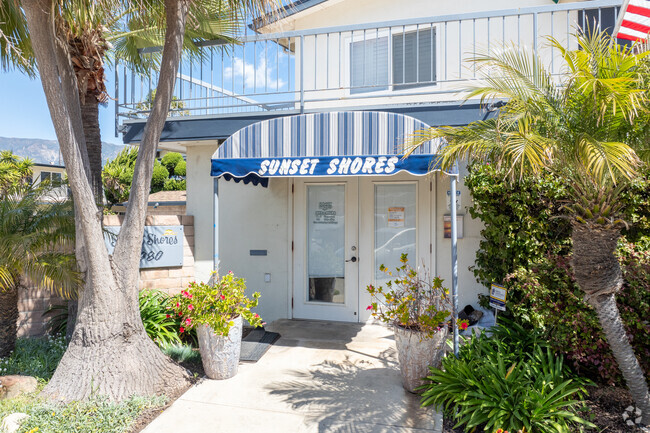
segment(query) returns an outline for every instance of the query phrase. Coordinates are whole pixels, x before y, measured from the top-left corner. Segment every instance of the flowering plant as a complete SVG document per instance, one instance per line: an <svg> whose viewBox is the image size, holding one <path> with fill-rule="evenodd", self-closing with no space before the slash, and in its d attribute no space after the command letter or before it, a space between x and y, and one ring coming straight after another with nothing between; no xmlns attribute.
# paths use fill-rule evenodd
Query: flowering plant
<svg viewBox="0 0 650 433"><path fill-rule="evenodd" d="M227 336L237 317L242 316L251 326L256 327L263 325L261 317L256 313L251 312L251 309L257 307L260 292L253 293L252 299L245 296L245 279L235 277L231 271L220 279L214 274L214 283L190 282L188 289L177 295L172 305L173 310L170 314L175 314L182 318L180 332L182 333L200 324L208 325L216 335Z"/></svg>
<svg viewBox="0 0 650 433"><path fill-rule="evenodd" d="M443 280L439 277L431 278L426 268L416 270L409 265L407 254L402 254L400 260L402 265L396 268L395 275L382 264L380 270L394 279L387 282L386 287L369 285L366 289L372 297L372 303L366 308L372 311L372 316L382 322L424 333L429 338L448 324L451 318L452 306L448 290L442 286ZM458 322L460 329L467 329L468 321L464 320Z"/></svg>

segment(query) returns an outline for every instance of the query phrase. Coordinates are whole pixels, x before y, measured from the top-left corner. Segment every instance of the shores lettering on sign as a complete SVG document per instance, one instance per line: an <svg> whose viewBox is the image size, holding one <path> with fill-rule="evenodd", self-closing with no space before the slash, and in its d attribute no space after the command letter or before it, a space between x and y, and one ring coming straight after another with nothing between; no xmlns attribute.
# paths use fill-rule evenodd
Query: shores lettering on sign
<svg viewBox="0 0 650 433"><path fill-rule="evenodd" d="M179 267L183 266L183 226L145 226L142 243L140 262L140 268L150 268ZM105 226L105 242L109 255L113 253L120 228L119 226Z"/></svg>
<svg viewBox="0 0 650 433"><path fill-rule="evenodd" d="M382 156L378 157L333 158L330 160L326 170L326 175L332 175L365 174L369 175L378 174L390 174L394 172L400 157L395 156L391 157ZM266 159L261 162L258 172L260 176L271 175L269 176L298 175L314 175L320 174L319 165L321 161L317 158L299 158L297 159Z"/></svg>

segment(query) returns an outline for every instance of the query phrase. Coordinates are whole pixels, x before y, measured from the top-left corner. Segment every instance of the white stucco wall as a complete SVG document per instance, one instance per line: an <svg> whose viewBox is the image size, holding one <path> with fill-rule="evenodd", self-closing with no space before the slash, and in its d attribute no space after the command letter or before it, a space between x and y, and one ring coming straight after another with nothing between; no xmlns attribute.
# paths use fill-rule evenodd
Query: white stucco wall
<svg viewBox="0 0 650 433"><path fill-rule="evenodd" d="M480 233L483 227L482 221L471 219L468 209L472 203L471 195L461 179L468 172L462 166L457 189L461 192L461 206L457 213L463 216L463 225L464 237L458 240L457 246L458 260L458 285L459 305L460 309L469 304L478 307L478 293L487 294L487 289L477 282L472 272L469 268L474 265L477 252L481 238ZM446 287L451 287L451 239L444 238L443 227L443 216L451 214L447 207L447 192L450 188L450 177L440 174L436 174L436 217L434 222L436 235L436 248L435 255L436 271L445 281Z"/></svg>
<svg viewBox="0 0 650 433"><path fill-rule="evenodd" d="M288 179L276 179L270 179L268 188L223 180L219 180L219 201L220 205L219 220L219 241L220 273L231 271L237 276L245 278L249 294L258 290L262 294L257 311L266 322L289 317L289 292L290 286L288 253L290 249L289 230L291 222L288 211ZM267 256L250 256L250 250L267 250ZM271 282L264 282L265 273L271 274Z"/></svg>
<svg viewBox="0 0 650 433"><path fill-rule="evenodd" d="M187 173L186 177L187 185L186 214L194 216L195 246L195 278L199 281L207 281L210 276L213 266L213 181L210 175L211 158L218 146L217 141L206 141L204 145L188 146L186 152Z"/></svg>

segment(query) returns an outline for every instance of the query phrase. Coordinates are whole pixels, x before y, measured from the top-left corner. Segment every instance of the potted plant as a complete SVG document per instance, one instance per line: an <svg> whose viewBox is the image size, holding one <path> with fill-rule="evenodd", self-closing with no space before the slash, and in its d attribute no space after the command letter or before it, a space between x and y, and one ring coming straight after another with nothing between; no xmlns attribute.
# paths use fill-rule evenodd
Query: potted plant
<svg viewBox="0 0 650 433"><path fill-rule="evenodd" d="M182 317L180 333L196 327L200 352L205 373L210 379L228 379L236 374L240 355L243 321L246 320L251 326L255 327L263 325L262 320L258 314L252 313L251 309L258 306L259 292L253 293L253 300L245 296L245 281L229 272L220 279L214 274L213 283L191 282L187 291L182 291L176 300L176 314Z"/></svg>
<svg viewBox="0 0 650 433"><path fill-rule="evenodd" d="M397 267L395 273L391 272L382 264L379 270L394 278L385 283L385 287L369 285L366 289L372 297L372 303L367 309L372 311L372 317L393 326L403 387L412 394L424 383L423 379L429 374L429 366L439 367L441 362L452 316L452 306L448 290L442 286L443 281L440 277L431 278L426 268L414 269L408 263L407 254L401 254L401 266ZM467 321L459 321L459 326L464 329L467 327Z"/></svg>

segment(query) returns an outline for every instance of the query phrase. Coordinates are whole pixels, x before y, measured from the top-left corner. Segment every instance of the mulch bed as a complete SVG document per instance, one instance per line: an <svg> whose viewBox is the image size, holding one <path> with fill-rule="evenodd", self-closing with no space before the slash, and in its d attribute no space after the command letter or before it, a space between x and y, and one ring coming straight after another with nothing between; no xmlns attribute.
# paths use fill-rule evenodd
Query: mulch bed
<svg viewBox="0 0 650 433"><path fill-rule="evenodd" d="M641 429L629 426L625 422L621 416L627 407L633 405L633 401L627 389L619 387L597 386L588 388L589 394L586 403L588 411L581 416L597 425L597 429L588 430L588 432L599 433L634 433L641 432ZM467 433L460 428L453 429L454 423L449 419L445 417L443 428L443 433ZM482 430L477 429L476 433L483 433Z"/></svg>

